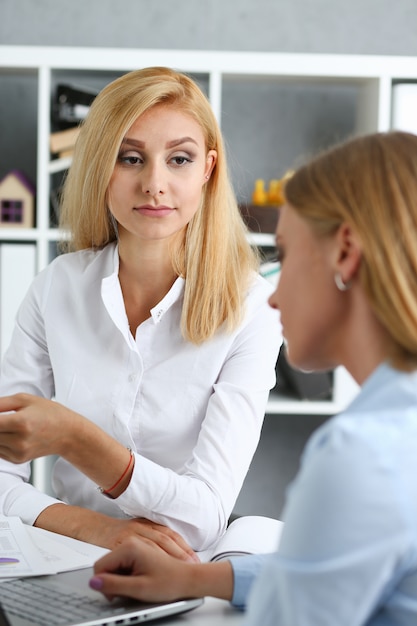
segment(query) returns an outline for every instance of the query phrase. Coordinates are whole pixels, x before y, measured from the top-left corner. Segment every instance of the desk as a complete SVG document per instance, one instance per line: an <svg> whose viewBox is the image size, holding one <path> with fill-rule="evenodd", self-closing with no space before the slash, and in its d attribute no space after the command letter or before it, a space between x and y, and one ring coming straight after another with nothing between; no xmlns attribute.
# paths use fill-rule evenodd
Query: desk
<svg viewBox="0 0 417 626"><path fill-rule="evenodd" d="M164 626L236 626L242 624L245 614L241 611L233 608L229 602L213 598L206 598L203 605L187 613L171 618L166 618L163 621Z"/></svg>

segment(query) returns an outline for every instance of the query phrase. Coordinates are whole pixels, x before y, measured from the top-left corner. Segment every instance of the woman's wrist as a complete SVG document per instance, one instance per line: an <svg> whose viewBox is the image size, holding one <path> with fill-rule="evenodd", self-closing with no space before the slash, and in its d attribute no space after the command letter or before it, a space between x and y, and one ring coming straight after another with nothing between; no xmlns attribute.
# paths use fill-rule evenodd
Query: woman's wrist
<svg viewBox="0 0 417 626"><path fill-rule="evenodd" d="M79 414L61 405L58 405L60 430L59 446L56 453L66 460L96 483L99 490L109 497L116 498L128 487L133 471L135 458L132 450L117 441L93 422Z"/></svg>
<svg viewBox="0 0 417 626"><path fill-rule="evenodd" d="M131 448L127 448L129 455L129 460L125 468L122 473L112 486L107 488L104 488L100 486L98 488L101 493L106 496L112 499L116 498L124 492L130 481L133 471L135 459L133 452Z"/></svg>
<svg viewBox="0 0 417 626"><path fill-rule="evenodd" d="M186 564L183 570L183 587L184 593L190 597L199 597L210 596L226 600L231 601L233 594L233 570L230 562L226 560L220 562L212 563Z"/></svg>

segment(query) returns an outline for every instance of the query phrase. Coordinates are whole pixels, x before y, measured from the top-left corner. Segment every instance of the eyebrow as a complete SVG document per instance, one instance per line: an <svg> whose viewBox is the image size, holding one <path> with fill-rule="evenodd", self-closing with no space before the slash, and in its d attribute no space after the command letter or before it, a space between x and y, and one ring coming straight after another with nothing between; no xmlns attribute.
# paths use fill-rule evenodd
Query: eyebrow
<svg viewBox="0 0 417 626"><path fill-rule="evenodd" d="M169 141L166 145L167 148L172 148L189 142L193 143L198 146L198 142L191 137L187 136ZM135 147L141 148L145 148L146 142L127 137L122 140L122 145L131 145Z"/></svg>

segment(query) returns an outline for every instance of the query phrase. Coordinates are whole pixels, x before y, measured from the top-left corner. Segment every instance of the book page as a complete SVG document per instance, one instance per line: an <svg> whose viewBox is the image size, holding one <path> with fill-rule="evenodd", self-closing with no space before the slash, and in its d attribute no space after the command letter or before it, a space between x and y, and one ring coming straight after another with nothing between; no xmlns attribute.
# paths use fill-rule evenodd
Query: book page
<svg viewBox="0 0 417 626"><path fill-rule="evenodd" d="M275 552L277 550L283 526L283 522L275 519L263 516L243 516L233 521L229 526L226 532L214 548L204 551L198 553L199 557L202 562L223 560L233 556L249 554L259 554Z"/></svg>

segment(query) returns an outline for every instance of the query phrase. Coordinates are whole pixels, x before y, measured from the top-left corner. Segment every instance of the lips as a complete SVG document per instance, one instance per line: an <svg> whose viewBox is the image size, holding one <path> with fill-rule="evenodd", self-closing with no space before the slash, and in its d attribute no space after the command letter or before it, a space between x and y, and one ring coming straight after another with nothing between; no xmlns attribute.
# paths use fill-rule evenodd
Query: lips
<svg viewBox="0 0 417 626"><path fill-rule="evenodd" d="M140 205L142 206L134 207L134 211L138 212L141 215L149 217L159 218L164 217L171 214L175 210L171 207L164 205L155 206L149 205Z"/></svg>

